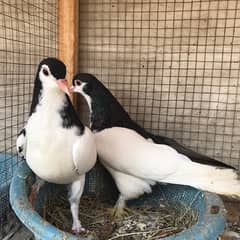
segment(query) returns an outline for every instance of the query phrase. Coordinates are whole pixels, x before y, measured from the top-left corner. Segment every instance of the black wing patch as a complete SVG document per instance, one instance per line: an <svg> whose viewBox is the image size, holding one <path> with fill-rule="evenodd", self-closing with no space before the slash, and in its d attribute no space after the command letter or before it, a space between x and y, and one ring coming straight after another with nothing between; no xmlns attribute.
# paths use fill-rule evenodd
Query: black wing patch
<svg viewBox="0 0 240 240"><path fill-rule="evenodd" d="M71 128L75 126L78 130L77 135L82 135L84 131L84 127L85 128L81 121L79 119L76 113L68 96L66 94L66 101L63 107L59 112L62 120L62 127L65 128Z"/></svg>

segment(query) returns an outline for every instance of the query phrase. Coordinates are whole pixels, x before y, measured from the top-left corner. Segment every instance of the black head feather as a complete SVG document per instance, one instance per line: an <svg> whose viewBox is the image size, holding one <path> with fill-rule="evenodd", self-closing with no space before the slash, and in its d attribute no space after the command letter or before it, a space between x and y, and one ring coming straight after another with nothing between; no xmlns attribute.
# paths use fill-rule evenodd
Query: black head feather
<svg viewBox="0 0 240 240"><path fill-rule="evenodd" d="M38 67L38 69L35 78L33 93L32 103L30 108L30 112L29 116L33 115L32 114L36 109L37 104L39 103L39 99L41 95L42 89L42 84L39 78L39 73L43 64L48 66L50 70L52 75L57 79L64 79L66 75L66 67L64 63L56 58L46 58L41 61Z"/></svg>
<svg viewBox="0 0 240 240"><path fill-rule="evenodd" d="M30 116L36 111L36 107L39 103L39 101L41 97L41 93L43 89L42 83L39 78L39 73L43 65L49 66L48 67L51 73L55 78L56 80L60 79L64 79L66 75L66 68L65 64L56 58L46 58L41 61L38 67L38 68L35 79L34 86L32 102L30 112ZM62 127L65 128L71 128L74 126L76 126L78 130L78 135L82 134L84 130L84 126L79 119L68 96L65 93L66 97L65 102L63 102L63 106L62 107L59 111L62 121Z"/></svg>
<svg viewBox="0 0 240 240"><path fill-rule="evenodd" d="M57 79L64 79L66 75L66 67L64 63L56 58L46 58L41 61L38 68L37 75L38 75L40 70L41 70L42 65L46 65L48 66L50 70L52 75Z"/></svg>
<svg viewBox="0 0 240 240"><path fill-rule="evenodd" d="M125 127L132 124L130 117L118 101L104 85L94 76L90 74L84 73L79 73L74 77L72 83L74 87L77 83L76 80L80 80L81 83L86 83L83 88L83 92L91 98L91 102L92 112L90 117L91 119L91 126L92 130L100 131L100 130L114 126Z"/></svg>

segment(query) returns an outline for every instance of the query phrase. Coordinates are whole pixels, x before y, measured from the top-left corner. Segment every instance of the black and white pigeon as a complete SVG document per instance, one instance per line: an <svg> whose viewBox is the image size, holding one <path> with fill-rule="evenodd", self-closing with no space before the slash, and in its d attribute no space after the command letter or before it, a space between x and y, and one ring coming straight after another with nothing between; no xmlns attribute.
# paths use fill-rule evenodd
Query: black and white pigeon
<svg viewBox="0 0 240 240"><path fill-rule="evenodd" d="M114 179L120 193L119 198L115 206L115 211L116 215L121 215L124 211L125 203L127 200L136 198L145 192L151 192L151 186L157 182L179 184L192 186L200 189L234 197L240 197L240 182L236 171L229 166L225 164L194 152L182 146L172 139L160 136L155 136L147 132L133 121L105 86L92 75L88 74L77 74L73 80L72 90L82 95L87 101L90 111L90 123L92 131L94 131L98 154L102 163L108 170ZM149 142L149 138L153 140Z"/></svg>
<svg viewBox="0 0 240 240"><path fill-rule="evenodd" d="M19 133L17 138L16 145L18 155L24 159L25 159L26 155L26 131L25 126Z"/></svg>
<svg viewBox="0 0 240 240"><path fill-rule="evenodd" d="M79 73L74 77L73 84L79 90L77 90L85 99L87 103L90 110L90 125L92 130L97 132L102 130L106 128L115 127L117 126L131 129L135 131L139 134L146 139L150 140L158 144L165 144L170 146L174 148L174 149L190 158L192 161L197 162L203 164L207 164L215 166L230 168L234 169L234 168L222 162L209 157L198 153L182 145L173 139L163 136L159 135L155 135L148 132L134 121L131 118L118 101L104 85L94 76L90 74L84 73Z"/></svg>
<svg viewBox="0 0 240 240"><path fill-rule="evenodd" d="M85 230L81 225L78 215L79 202L82 194L85 182L85 174L95 165L97 153L94 137L90 129L84 126L78 117L71 103L69 96L69 89L65 78L66 72L66 68L63 62L55 58L46 58L40 62L37 72L34 84L33 96L32 101L29 118L24 128L20 133L17 140L17 150L20 155L25 158L28 165L39 178L45 181L58 184L70 184L69 198L70 206L73 220L72 231L78 233Z"/></svg>

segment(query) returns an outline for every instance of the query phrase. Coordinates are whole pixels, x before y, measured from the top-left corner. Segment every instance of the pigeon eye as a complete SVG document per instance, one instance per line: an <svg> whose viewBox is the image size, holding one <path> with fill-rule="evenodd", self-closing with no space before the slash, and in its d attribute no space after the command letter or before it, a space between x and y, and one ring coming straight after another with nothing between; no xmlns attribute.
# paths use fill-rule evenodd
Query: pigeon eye
<svg viewBox="0 0 240 240"><path fill-rule="evenodd" d="M81 85L81 81L79 80L75 80L75 85L80 86Z"/></svg>
<svg viewBox="0 0 240 240"><path fill-rule="evenodd" d="M43 74L46 76L50 75L49 74L48 70L44 68L43 70Z"/></svg>

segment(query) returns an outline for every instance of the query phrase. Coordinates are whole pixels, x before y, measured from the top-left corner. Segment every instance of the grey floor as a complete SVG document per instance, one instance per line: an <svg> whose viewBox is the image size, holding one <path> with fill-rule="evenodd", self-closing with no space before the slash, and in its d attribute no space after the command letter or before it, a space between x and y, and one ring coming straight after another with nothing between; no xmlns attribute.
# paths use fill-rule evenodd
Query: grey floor
<svg viewBox="0 0 240 240"><path fill-rule="evenodd" d="M7 236L2 240L33 240L35 239L31 232L29 230L22 226L16 233L11 236Z"/></svg>
<svg viewBox="0 0 240 240"><path fill-rule="evenodd" d="M6 224L1 228L0 237L1 240L33 240L34 238L33 234L25 227L21 224L21 223L13 213L11 213L8 217L7 224Z"/></svg>

